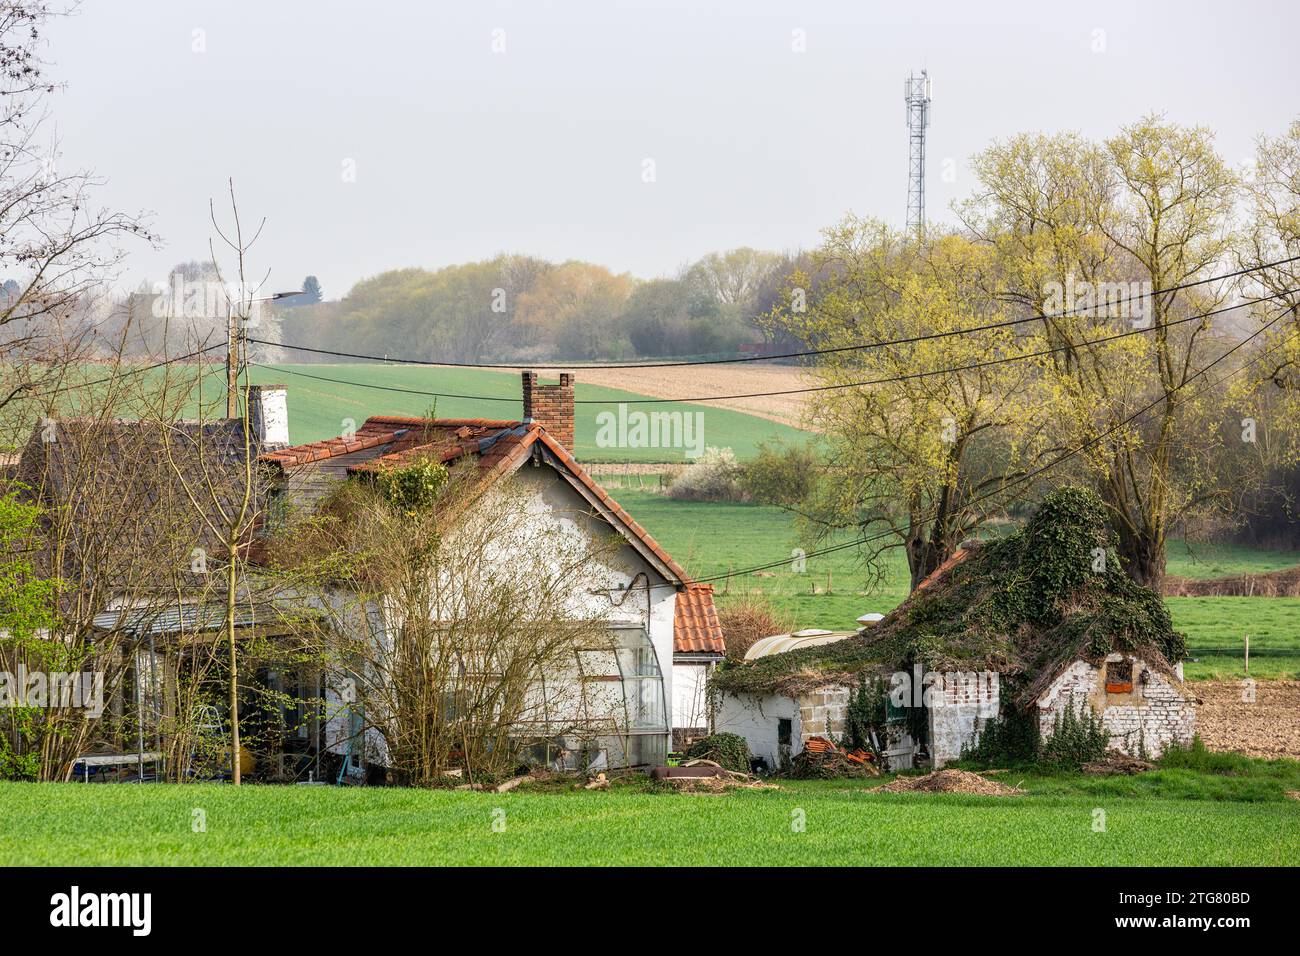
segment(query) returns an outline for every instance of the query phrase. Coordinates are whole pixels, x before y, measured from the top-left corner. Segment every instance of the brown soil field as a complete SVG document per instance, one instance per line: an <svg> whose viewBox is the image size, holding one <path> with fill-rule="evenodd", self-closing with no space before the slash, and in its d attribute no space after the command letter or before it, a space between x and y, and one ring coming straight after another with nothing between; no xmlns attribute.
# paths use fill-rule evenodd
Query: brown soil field
<svg viewBox="0 0 1300 956"><path fill-rule="evenodd" d="M732 395L756 392L779 392L786 389L802 389L814 384L794 365L753 364L701 365L691 368L574 368L578 380L613 389L623 389L656 398L706 398L712 395ZM798 428L802 427L807 394L797 395L770 395L760 398L733 398L707 404L743 412Z"/></svg>
<svg viewBox="0 0 1300 956"><path fill-rule="evenodd" d="M564 369L575 372L578 381L629 391L657 398L693 398L805 388L816 384L797 367L771 364L748 363L733 365L638 369L603 369L575 366ZM808 395L802 394L725 400L707 403L712 406L724 407L795 427L806 427L803 419ZM538 369L549 376L562 369Z"/></svg>
<svg viewBox="0 0 1300 956"><path fill-rule="evenodd" d="M1300 758L1300 681L1260 680L1255 685L1255 701L1243 702L1243 684L1238 681L1202 681L1188 685L1203 702L1197 709L1196 729L1210 750L1237 751L1252 756L1272 759L1280 757Z"/></svg>
<svg viewBox="0 0 1300 956"><path fill-rule="evenodd" d="M1213 579L1191 580L1173 575L1166 575L1162 583L1162 593L1166 596L1242 596L1265 597L1291 597L1300 596L1300 566L1266 573L1237 575Z"/></svg>

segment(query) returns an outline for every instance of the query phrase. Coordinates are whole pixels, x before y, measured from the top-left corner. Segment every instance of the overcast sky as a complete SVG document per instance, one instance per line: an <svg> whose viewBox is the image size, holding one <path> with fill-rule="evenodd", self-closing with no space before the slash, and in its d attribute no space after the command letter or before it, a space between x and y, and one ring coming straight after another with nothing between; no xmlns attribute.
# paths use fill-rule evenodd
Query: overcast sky
<svg viewBox="0 0 1300 956"><path fill-rule="evenodd" d="M972 188L966 160L992 140L1021 131L1074 129L1099 138L1150 110L1214 129L1226 158L1244 163L1261 131L1275 134L1300 112L1300 71L1294 51L1300 5L1287 2L999 3L743 2L331 2L327 0L86 0L80 13L49 30L52 74L69 84L53 103L66 168L87 165L109 180L101 199L117 208L149 211L166 247L134 252L128 281L161 279L172 263L207 255L207 203L234 177L244 214L269 220L253 258L274 289L295 288L306 273L318 275L328 298L341 296L357 280L397 266L439 267L513 250L553 259L582 258L645 277L664 274L708 251L744 245L777 250L813 246L820 230L850 211L902 223L906 205L907 143L902 92L907 71L928 66L934 85L933 122L929 132L928 215L948 219L950 202Z"/></svg>

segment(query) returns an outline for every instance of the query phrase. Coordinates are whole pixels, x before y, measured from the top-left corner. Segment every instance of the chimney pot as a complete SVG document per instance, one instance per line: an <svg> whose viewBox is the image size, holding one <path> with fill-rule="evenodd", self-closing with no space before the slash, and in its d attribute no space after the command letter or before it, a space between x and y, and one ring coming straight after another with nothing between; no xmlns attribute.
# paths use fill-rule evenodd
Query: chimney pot
<svg viewBox="0 0 1300 956"><path fill-rule="evenodd" d="M249 407L248 411L253 438L264 451L289 447L287 400L287 388L282 385L252 385L249 389Z"/></svg>

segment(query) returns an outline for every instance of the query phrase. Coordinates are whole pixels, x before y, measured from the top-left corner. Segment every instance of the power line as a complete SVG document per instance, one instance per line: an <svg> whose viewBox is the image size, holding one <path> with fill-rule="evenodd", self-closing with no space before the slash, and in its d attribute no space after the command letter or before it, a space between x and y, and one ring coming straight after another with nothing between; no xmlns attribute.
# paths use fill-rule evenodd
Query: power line
<svg viewBox="0 0 1300 956"><path fill-rule="evenodd" d="M1019 484L1032 479L1093 446L1112 434L1130 424L1168 398L1167 392L1115 425L1081 445L1066 452L1052 461L1020 476L995 491L972 498L967 507L996 496ZM1172 389L1176 392L1203 375L1270 328L1287 314L1283 311L1269 322ZM870 543L901 533L903 529L891 527L880 532L805 553L803 557L818 557ZM791 560L787 557L774 562L696 579L695 583L705 583L737 577L786 565ZM1288 336L1286 340L1271 347L1241 366L1201 390L1198 395L1238 374L1299 335L1299 330ZM935 512L922 517L922 521L933 520ZM675 586L670 584L659 584L646 587L657 588Z"/></svg>
<svg viewBox="0 0 1300 956"><path fill-rule="evenodd" d="M1023 354L1000 357L971 364L848 383L805 387L772 391L690 397L660 398L635 398L617 401L594 399L575 399L574 405L607 405L614 404L633 405L679 403L696 403L794 395L894 383L968 371L1055 354L1060 352L1083 348L1154 331L1153 326ZM251 363L261 367L330 383L430 397L488 402L518 402L519 398L445 393L349 381L260 363ZM1272 300L1300 292L1300 287L1165 323L1160 328L1167 328L1208 318L1240 308Z"/></svg>
<svg viewBox="0 0 1300 956"><path fill-rule="evenodd" d="M906 344L1004 328L1032 322L1061 318L1097 309L1094 304L1047 315L1039 313L1025 317L978 326L872 343L758 356L745 356L711 360L696 360L660 363L597 363L575 366L574 369L621 370L692 367L742 363L833 354ZM316 348L247 337L248 342L334 357L360 359L391 364L506 370L514 370L524 367L519 363L472 363L399 358ZM1139 294L1136 298L1155 297L1300 261L1300 255ZM1107 301L1104 305L1108 308L1131 301L1136 296L1131 293L1117 299ZM564 363L536 363L543 367Z"/></svg>

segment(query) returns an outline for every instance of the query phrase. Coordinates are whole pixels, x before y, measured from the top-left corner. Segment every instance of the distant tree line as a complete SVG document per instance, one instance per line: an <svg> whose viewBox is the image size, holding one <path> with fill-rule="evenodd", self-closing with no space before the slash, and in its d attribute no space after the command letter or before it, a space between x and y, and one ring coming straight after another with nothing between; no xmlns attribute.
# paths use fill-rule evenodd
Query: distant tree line
<svg viewBox="0 0 1300 956"><path fill-rule="evenodd" d="M525 255L503 254L484 261L452 265L435 270L413 268L390 271L357 283L343 298L280 311L283 341L365 354L415 356L456 361L581 361L732 354L744 349L773 352L797 347L797 338L764 318L783 297L786 278L800 266L799 257L740 248L706 255L672 276L645 280L579 259L556 263ZM293 359L311 361L304 353Z"/></svg>

